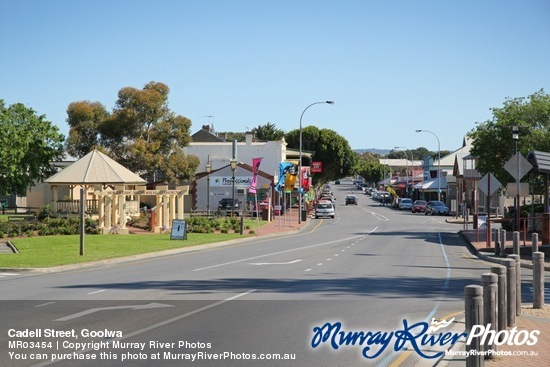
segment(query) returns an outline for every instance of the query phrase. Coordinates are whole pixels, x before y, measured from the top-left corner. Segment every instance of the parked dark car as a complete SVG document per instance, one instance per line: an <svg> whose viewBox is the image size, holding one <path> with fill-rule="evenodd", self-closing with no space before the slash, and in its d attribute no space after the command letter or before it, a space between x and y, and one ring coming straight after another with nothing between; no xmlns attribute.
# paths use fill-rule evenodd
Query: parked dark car
<svg viewBox="0 0 550 367"><path fill-rule="evenodd" d="M411 209L412 213L421 212L425 212L425 210L427 202L424 200L415 200L413 204Z"/></svg>
<svg viewBox="0 0 550 367"><path fill-rule="evenodd" d="M345 204L348 205L348 204L352 205L356 205L358 204L358 200L356 196L354 195L347 195L345 199Z"/></svg>
<svg viewBox="0 0 550 367"><path fill-rule="evenodd" d="M443 202L439 201L429 201L426 205L425 211L425 215L432 215L436 214L443 215L448 215L449 213L449 208Z"/></svg>
<svg viewBox="0 0 550 367"><path fill-rule="evenodd" d="M239 210L239 204L237 200L238 199L224 198L220 200L218 206L218 210L222 210L231 211L232 209L232 200L234 204L233 210L235 211Z"/></svg>

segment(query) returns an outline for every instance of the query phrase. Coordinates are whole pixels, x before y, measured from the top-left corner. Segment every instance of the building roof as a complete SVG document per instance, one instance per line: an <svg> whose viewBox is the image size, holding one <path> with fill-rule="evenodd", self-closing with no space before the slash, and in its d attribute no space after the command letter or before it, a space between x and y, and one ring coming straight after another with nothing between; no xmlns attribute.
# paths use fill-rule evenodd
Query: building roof
<svg viewBox="0 0 550 367"><path fill-rule="evenodd" d="M414 185L414 189L416 189L426 191L436 191L439 189L444 190L447 186L447 181L446 177L441 177L441 178L438 186L438 182L437 178L422 182Z"/></svg>
<svg viewBox="0 0 550 367"><path fill-rule="evenodd" d="M197 132L191 136L193 142L223 142L224 140L220 138L216 135L212 133L212 128L208 125L203 125L203 127Z"/></svg>
<svg viewBox="0 0 550 367"><path fill-rule="evenodd" d="M531 151L528 155L527 159L533 166L535 170L539 173L550 173L550 153L546 152L536 151Z"/></svg>
<svg viewBox="0 0 550 367"><path fill-rule="evenodd" d="M80 184L91 185L95 184L132 185L145 185L146 181L117 162L97 150L93 151L44 181L50 184L74 184L78 185Z"/></svg>

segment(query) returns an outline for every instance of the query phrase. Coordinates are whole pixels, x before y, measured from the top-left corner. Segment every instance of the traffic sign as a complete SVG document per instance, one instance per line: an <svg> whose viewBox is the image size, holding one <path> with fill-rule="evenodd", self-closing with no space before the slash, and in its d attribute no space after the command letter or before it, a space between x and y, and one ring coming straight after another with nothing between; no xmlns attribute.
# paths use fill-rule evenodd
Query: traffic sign
<svg viewBox="0 0 550 367"><path fill-rule="evenodd" d="M532 167L531 163L518 152L514 156L510 158L504 166L507 172L509 172L515 179L519 180L526 174L530 171ZM519 157L519 177L517 177L518 173L518 155Z"/></svg>
<svg viewBox="0 0 550 367"><path fill-rule="evenodd" d="M477 184L477 188L487 195L491 195L497 191L501 186L502 185L495 176L490 173L488 173L482 177L478 182Z"/></svg>

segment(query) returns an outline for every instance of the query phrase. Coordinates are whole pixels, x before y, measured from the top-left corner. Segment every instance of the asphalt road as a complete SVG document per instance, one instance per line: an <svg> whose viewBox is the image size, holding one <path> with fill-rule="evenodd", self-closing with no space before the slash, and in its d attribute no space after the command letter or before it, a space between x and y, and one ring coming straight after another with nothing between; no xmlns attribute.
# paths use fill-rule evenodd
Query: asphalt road
<svg viewBox="0 0 550 367"><path fill-rule="evenodd" d="M332 219L312 219L301 233L231 243L169 256L106 264L63 272L18 274L0 278L1 305L0 358L3 366L181 366L381 366L394 364L398 355L392 343L382 349L381 337L408 325L437 318L462 317L464 286L479 283L480 275L489 271L491 265L471 256L457 232L459 227L445 222L445 217L426 216L384 207L348 184L332 185L336 198L336 217ZM320 333L326 323L341 326L341 331L372 332L371 345L330 345L331 339ZM359 196L359 205L345 205L344 196L351 191ZM413 353L400 365L407 366L426 360ZM26 330L39 330L42 335L28 336ZM65 361L51 362L52 354ZM52 344L30 345L38 341Z"/></svg>

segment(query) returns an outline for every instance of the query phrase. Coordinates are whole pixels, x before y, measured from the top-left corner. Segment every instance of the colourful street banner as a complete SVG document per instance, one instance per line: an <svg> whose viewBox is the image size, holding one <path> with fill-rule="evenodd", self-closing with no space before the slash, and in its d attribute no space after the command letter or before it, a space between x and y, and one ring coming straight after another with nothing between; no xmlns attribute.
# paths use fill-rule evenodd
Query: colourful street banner
<svg viewBox="0 0 550 367"><path fill-rule="evenodd" d="M252 181L250 185L249 192L252 193L256 193L257 179L260 164L262 160L262 158L253 158L252 160L253 176Z"/></svg>
<svg viewBox="0 0 550 367"><path fill-rule="evenodd" d="M304 192L308 190L310 186L310 180L308 171L308 167L302 167L301 170L302 170L301 175L301 182L302 192Z"/></svg>
<svg viewBox="0 0 550 367"><path fill-rule="evenodd" d="M286 176L287 173L293 165L292 163L288 162L280 162L280 166L279 177L278 183L275 185L275 189L277 192L281 192L284 187Z"/></svg>
<svg viewBox="0 0 550 367"><path fill-rule="evenodd" d="M291 191L295 187L298 175L298 167L296 164L292 164L286 175L285 184L285 191Z"/></svg>

